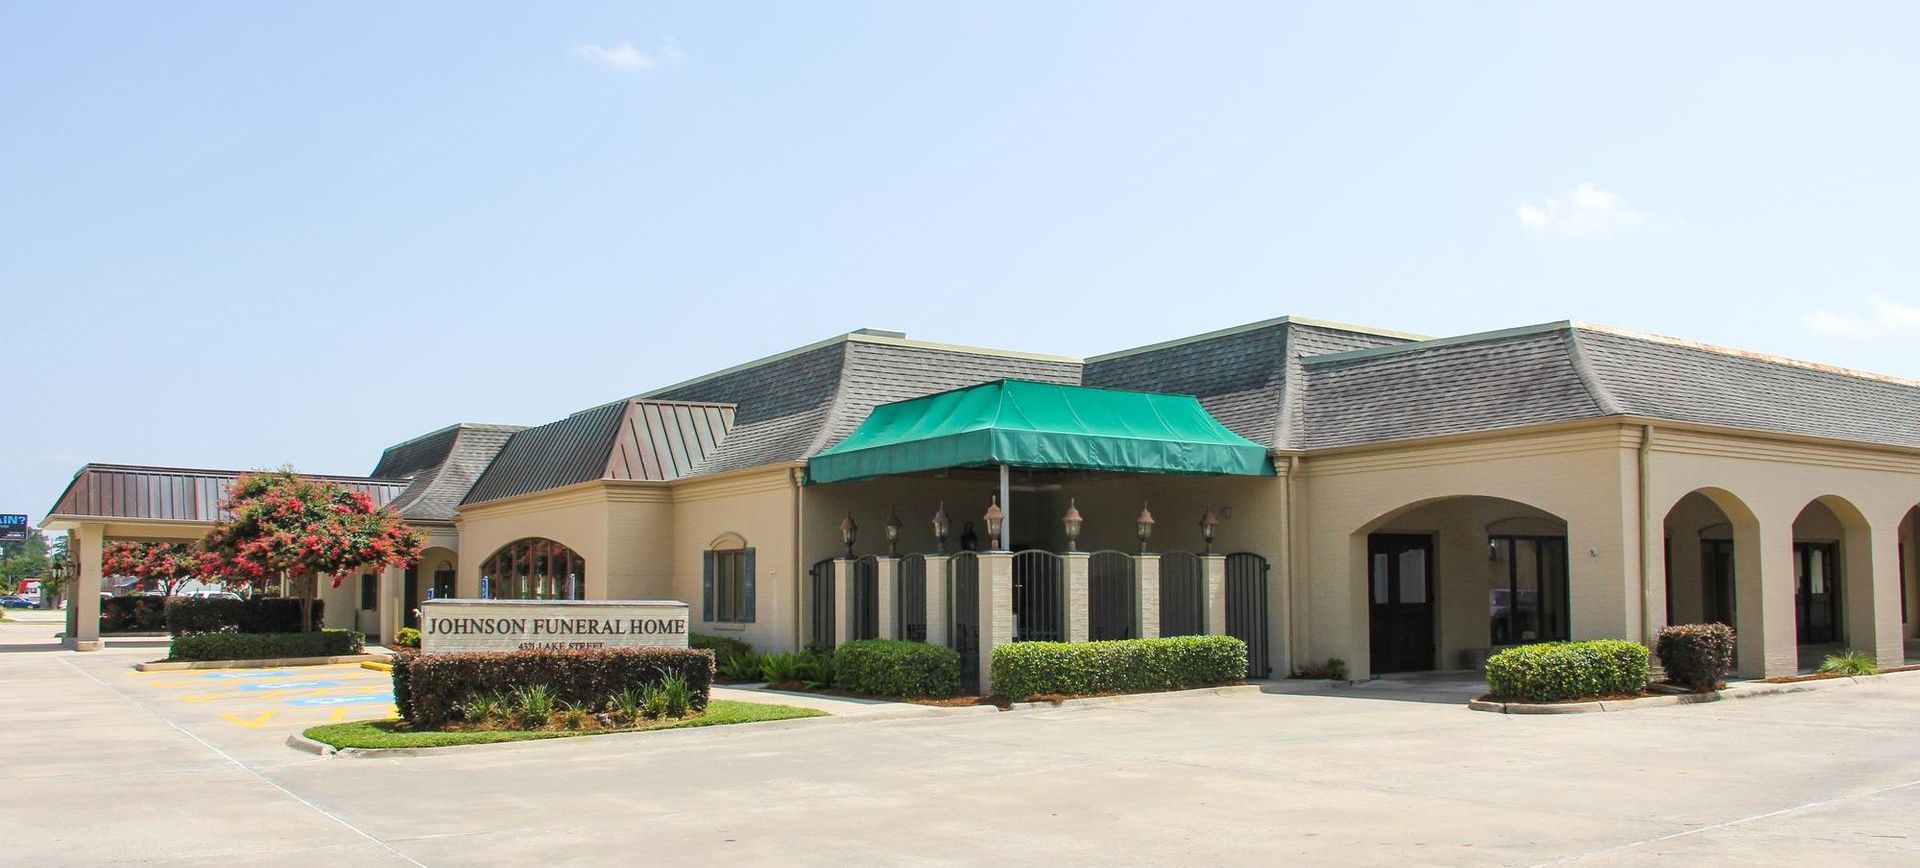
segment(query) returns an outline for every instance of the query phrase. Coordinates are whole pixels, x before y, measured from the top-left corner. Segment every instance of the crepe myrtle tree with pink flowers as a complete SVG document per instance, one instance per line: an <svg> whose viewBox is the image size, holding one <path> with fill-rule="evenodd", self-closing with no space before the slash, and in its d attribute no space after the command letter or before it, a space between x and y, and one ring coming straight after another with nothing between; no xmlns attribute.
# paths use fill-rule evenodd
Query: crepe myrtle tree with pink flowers
<svg viewBox="0 0 1920 868"><path fill-rule="evenodd" d="M240 475L230 486L224 508L230 516L214 525L201 544L210 573L249 584L284 575L293 580L301 599L302 632L311 632L311 608L320 574L331 575L334 588L349 574L413 565L424 547L422 537L389 509L375 506L368 495L328 481L301 476L286 468Z"/></svg>
<svg viewBox="0 0 1920 868"><path fill-rule="evenodd" d="M185 542L138 542L127 541L114 543L102 549L101 566L103 574L133 576L144 586L149 585L170 597L183 582L196 576L208 574L211 568L199 546Z"/></svg>

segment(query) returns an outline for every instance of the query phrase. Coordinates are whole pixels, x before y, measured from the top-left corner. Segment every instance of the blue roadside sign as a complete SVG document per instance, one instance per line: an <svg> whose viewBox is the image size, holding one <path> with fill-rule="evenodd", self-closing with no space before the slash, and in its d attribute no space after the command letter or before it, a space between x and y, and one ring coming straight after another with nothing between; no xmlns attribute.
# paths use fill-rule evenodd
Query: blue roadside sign
<svg viewBox="0 0 1920 868"><path fill-rule="evenodd" d="M28 516L23 514L0 514L0 541L24 541L30 537L31 527Z"/></svg>

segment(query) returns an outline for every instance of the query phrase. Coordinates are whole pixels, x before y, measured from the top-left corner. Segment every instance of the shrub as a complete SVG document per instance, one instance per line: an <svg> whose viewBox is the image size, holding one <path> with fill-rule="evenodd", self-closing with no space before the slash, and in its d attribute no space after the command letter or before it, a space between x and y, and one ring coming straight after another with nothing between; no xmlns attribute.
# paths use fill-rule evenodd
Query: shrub
<svg viewBox="0 0 1920 868"><path fill-rule="evenodd" d="M744 657L751 657L753 653L750 643L734 638L696 633L689 636L689 646L698 649L705 649L713 652L717 665L723 665L731 660Z"/></svg>
<svg viewBox="0 0 1920 868"><path fill-rule="evenodd" d="M745 655L718 662L716 669L721 676L731 681L746 682L760 681L762 677L761 658L754 655Z"/></svg>
<svg viewBox="0 0 1920 868"><path fill-rule="evenodd" d="M1554 642L1513 647L1495 654L1488 660L1486 674L1491 694L1497 698L1530 700L1543 702L1588 699L1605 696L1637 693L1645 688L1650 668L1650 651L1644 646L1628 640L1605 639L1574 642Z"/></svg>
<svg viewBox="0 0 1920 868"><path fill-rule="evenodd" d="M192 633L174 636L171 642L168 659L192 661L323 657L359 654L364 650L364 636L354 630L329 629L310 633L250 633L228 632Z"/></svg>
<svg viewBox="0 0 1920 868"><path fill-rule="evenodd" d="M1016 700L1045 695L1077 695L1143 692L1235 683L1246 677L1247 649L1243 640L1228 636L1184 636L1154 639L1137 639L1080 643L1018 642L994 648L990 666L995 691Z"/></svg>
<svg viewBox="0 0 1920 868"><path fill-rule="evenodd" d="M699 649L663 648L602 648L594 649L532 649L504 652L473 652L422 654L405 650L394 657L392 674L395 700L401 715L418 728L437 728L458 716L462 705L478 694L506 694L531 685L543 685L553 702L598 709L618 704L623 692L658 683L675 673L686 679L689 708L703 710L709 698L714 666L711 652Z"/></svg>
<svg viewBox="0 0 1920 868"><path fill-rule="evenodd" d="M144 632L165 630L167 597L135 595L104 598L101 603L99 630L103 633Z"/></svg>
<svg viewBox="0 0 1920 868"><path fill-rule="evenodd" d="M884 696L950 696L961 692L961 660L958 652L945 646L909 641L881 640L860 640L843 644L834 655L833 686L847 691Z"/></svg>
<svg viewBox="0 0 1920 868"><path fill-rule="evenodd" d="M828 687L833 684L835 673L835 653L830 651L807 651L799 654L797 672L799 678L813 688Z"/></svg>
<svg viewBox="0 0 1920 868"><path fill-rule="evenodd" d="M1310 661L1299 666L1296 672L1296 677L1304 679L1327 679L1337 681L1347 681L1347 669L1344 660L1337 658L1329 658L1323 663L1319 663Z"/></svg>
<svg viewBox="0 0 1920 868"><path fill-rule="evenodd" d="M258 597L239 600L224 598L173 598L166 604L165 621L167 631L177 636L186 633L229 631L245 633L300 633L300 601L294 598ZM324 600L312 600L311 620L313 629L319 630L323 624Z"/></svg>
<svg viewBox="0 0 1920 868"><path fill-rule="evenodd" d="M421 633L417 628L407 627L401 627L396 632L394 644L406 648L419 649L421 642Z"/></svg>
<svg viewBox="0 0 1920 868"><path fill-rule="evenodd" d="M1711 690L1719 687L1734 664L1734 631L1723 623L1666 626L1659 630L1656 643L1656 653L1671 682L1698 690Z"/></svg>
<svg viewBox="0 0 1920 868"><path fill-rule="evenodd" d="M762 676L770 683L783 683L798 680L801 674L802 654L794 652L783 652L776 654L770 653L761 655L759 659Z"/></svg>
<svg viewBox="0 0 1920 868"><path fill-rule="evenodd" d="M1822 674L1838 674L1854 676L1873 675L1879 673L1877 662L1872 656L1853 650L1848 650L1841 653L1828 655L1816 671Z"/></svg>

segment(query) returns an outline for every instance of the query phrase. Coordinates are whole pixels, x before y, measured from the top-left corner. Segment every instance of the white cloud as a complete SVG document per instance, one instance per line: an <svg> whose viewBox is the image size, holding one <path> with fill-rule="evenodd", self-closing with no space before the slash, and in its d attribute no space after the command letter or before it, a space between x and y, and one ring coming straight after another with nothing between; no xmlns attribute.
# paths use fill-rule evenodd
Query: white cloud
<svg viewBox="0 0 1920 868"><path fill-rule="evenodd" d="M1836 313L1820 310L1813 311L1804 318L1805 326L1814 332L1829 336L1855 338L1875 338L1901 336L1920 336L1920 307L1912 307L1870 295L1867 300L1870 311L1867 315Z"/></svg>
<svg viewBox="0 0 1920 868"><path fill-rule="evenodd" d="M611 47L594 44L575 45L571 53L591 64L607 71L623 73L635 73L644 72L679 61L681 55L672 45L663 45L657 52L649 53L637 49L632 43L623 41Z"/></svg>
<svg viewBox="0 0 1920 868"><path fill-rule="evenodd" d="M1549 197L1537 203L1525 201L1516 207L1515 213L1523 230L1533 237L1580 239L1600 237L1648 225L1655 221L1651 215L1633 208L1619 194L1605 190L1590 182L1582 182L1563 195Z"/></svg>

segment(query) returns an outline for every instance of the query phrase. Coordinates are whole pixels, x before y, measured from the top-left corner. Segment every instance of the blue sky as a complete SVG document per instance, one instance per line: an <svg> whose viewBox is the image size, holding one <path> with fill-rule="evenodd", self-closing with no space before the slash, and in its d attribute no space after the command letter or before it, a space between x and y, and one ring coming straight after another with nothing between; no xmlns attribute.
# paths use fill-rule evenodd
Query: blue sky
<svg viewBox="0 0 1920 868"><path fill-rule="evenodd" d="M1920 7L1912 4L1034 4L153 4L12 3L0 8L0 279L13 386L0 396L0 511L41 514L83 461L366 473L384 445L459 420L531 423L862 326L900 329L926 339L1068 354L1092 354L1288 313L1442 335L1562 319L1592 321L1920 378L1919 149Z"/></svg>

